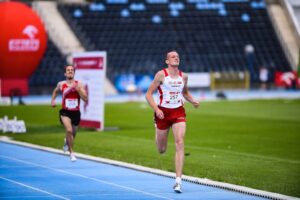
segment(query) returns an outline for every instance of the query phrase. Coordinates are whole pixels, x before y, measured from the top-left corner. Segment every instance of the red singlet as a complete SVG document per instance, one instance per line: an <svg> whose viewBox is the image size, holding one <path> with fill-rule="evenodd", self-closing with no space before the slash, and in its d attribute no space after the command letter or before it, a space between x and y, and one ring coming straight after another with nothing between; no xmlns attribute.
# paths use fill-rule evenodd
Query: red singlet
<svg viewBox="0 0 300 200"><path fill-rule="evenodd" d="M74 87L71 87L67 85L67 81L61 81L60 84L60 88L62 92L62 109L76 111L80 110L80 96L77 91L76 91ZM75 83L78 84L78 81L75 80Z"/></svg>

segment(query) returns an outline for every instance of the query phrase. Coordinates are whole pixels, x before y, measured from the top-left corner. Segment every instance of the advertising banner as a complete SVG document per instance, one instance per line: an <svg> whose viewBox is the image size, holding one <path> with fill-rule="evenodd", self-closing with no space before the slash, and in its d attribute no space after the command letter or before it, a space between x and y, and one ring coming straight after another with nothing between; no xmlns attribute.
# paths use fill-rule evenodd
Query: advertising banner
<svg viewBox="0 0 300 200"><path fill-rule="evenodd" d="M137 74L139 75L133 74L121 74L117 76L114 83L118 91L124 93L142 92L146 92L150 85L154 77L151 75L143 75Z"/></svg>
<svg viewBox="0 0 300 200"><path fill-rule="evenodd" d="M80 103L81 119L80 126L88 128L94 128L98 130L104 130L104 106L105 94L104 88L106 73L106 65L107 59L106 52L94 51L96 52L89 52L77 53L73 54L73 64L75 68L75 79L81 81L85 85L86 91L88 95L88 101Z"/></svg>

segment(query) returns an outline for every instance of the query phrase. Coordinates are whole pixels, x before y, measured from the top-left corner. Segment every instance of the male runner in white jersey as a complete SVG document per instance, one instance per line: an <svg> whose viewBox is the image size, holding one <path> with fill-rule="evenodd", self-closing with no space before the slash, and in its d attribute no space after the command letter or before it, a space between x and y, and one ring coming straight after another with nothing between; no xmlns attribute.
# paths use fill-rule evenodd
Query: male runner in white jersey
<svg viewBox="0 0 300 200"><path fill-rule="evenodd" d="M175 184L173 188L175 192L182 193L181 184L181 179L184 162L184 138L186 130L186 126L185 111L183 105L183 97L196 108L199 106L199 101L195 100L187 89L188 76L178 69L180 61L178 53L174 50L171 51L167 52L165 61L168 67L156 73L155 77L146 94L146 98L149 104L155 112L154 117L155 117L156 137L156 144L159 152L163 153L167 150L168 133L170 128L172 128L175 142L176 150L175 158L176 178ZM158 92L158 101L156 104L152 95L157 90Z"/></svg>
<svg viewBox="0 0 300 200"><path fill-rule="evenodd" d="M70 158L72 162L77 161L73 151L74 137L75 139L77 127L80 121L80 99L87 101L88 99L87 94L84 87L82 83L76 80L74 80L75 70L73 66L66 66L64 76L65 74L66 80L64 81L60 81L57 85L53 91L52 95L52 99L51 103L52 107L56 106L55 100L59 91L63 92L62 93L62 108L59 113L60 122L64 125L66 133L64 148L64 152L65 151L69 150L70 154Z"/></svg>

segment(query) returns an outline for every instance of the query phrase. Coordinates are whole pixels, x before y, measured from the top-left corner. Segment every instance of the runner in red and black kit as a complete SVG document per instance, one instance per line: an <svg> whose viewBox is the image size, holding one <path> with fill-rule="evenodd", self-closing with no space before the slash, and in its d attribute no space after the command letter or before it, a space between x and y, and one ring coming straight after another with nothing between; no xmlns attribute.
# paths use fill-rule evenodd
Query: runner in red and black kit
<svg viewBox="0 0 300 200"><path fill-rule="evenodd" d="M57 85L52 94L52 99L51 104L54 108L56 105L55 100L59 91L61 91L62 95L62 108L59 112L60 122L64 125L66 132L64 151L69 150L70 154L71 161L76 161L76 158L73 152L73 146L74 140L76 133L77 127L80 121L80 99L87 101L87 96L86 92L82 83L74 79L75 70L73 66L65 66L65 73L66 81L60 81Z"/></svg>
<svg viewBox="0 0 300 200"><path fill-rule="evenodd" d="M66 116L70 118L71 120L71 124L77 126L79 125L80 119L80 96L74 87L69 87L67 81L62 81L58 83L60 85L60 89L62 93L62 108L59 113L59 117L62 124L63 124L62 119L61 121L61 116ZM75 79L74 83L77 84L79 83Z"/></svg>
<svg viewBox="0 0 300 200"><path fill-rule="evenodd" d="M177 51L173 50L168 52L167 52L165 61L168 67L156 73L155 77L146 94L146 98L149 104L155 112L154 115L156 131L156 144L159 152L163 153L167 150L168 134L169 130L171 127L174 137L176 149L175 159L176 177L175 184L173 188L175 192L182 193L181 184L181 179L184 161L184 138L186 130L186 116L183 104L183 98L189 102L196 108L199 106L199 101L195 100L187 89L188 76L178 69L180 60ZM157 90L158 92L158 99L157 104L154 100L152 95Z"/></svg>

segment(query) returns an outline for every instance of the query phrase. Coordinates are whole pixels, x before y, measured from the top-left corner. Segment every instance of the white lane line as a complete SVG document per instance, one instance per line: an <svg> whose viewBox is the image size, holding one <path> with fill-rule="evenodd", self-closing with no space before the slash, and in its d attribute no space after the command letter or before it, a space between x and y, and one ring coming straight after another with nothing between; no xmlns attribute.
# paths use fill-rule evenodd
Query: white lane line
<svg viewBox="0 0 300 200"><path fill-rule="evenodd" d="M158 198L172 200L171 198L166 197L159 195L154 194L140 190L133 188L121 185L95 178L83 175L76 173L69 172L61 169L59 169L48 167L44 165L38 164L31 162L18 159L2 155L0 155L0 157L19 162L43 168L50 170L55 171L66 174L83 178L97 182L113 186L136 192L151 196Z"/></svg>
<svg viewBox="0 0 300 200"><path fill-rule="evenodd" d="M35 187L28 185L27 185L23 183L12 180L4 177L0 176L0 179L2 179L15 184L31 189L39 192L47 194L51 196L57 197L57 198L66 200L70 200L70 199L63 196L62 196L52 193L49 192Z"/></svg>
<svg viewBox="0 0 300 200"><path fill-rule="evenodd" d="M264 197L270 199L286 200L289 199L296 199L300 200L300 198L297 198L277 193L274 193L242 186L221 182L216 181L204 178L195 177L191 176L183 175L183 180L185 180L197 184L224 189L241 193L260 197ZM171 178L175 178L175 173L165 171L157 169L142 166L134 164L98 157L77 153L78 157L94 162L98 162L110 165L118 166L127 168L148 173L155 174L162 176ZM5 144L15 145L26 148L26 147L31 149L40 150L61 155L63 154L61 150L29 143L11 140L6 136L0 136L0 146L1 142Z"/></svg>

